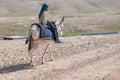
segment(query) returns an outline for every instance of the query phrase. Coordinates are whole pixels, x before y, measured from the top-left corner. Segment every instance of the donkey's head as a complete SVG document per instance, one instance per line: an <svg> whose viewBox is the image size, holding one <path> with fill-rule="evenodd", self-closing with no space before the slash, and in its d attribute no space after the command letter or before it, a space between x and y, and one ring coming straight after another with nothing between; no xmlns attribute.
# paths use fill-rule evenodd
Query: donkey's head
<svg viewBox="0 0 120 80"><path fill-rule="evenodd" d="M62 16L60 16L56 21L55 23L57 27L58 30L58 34L60 37L63 33L64 24L63 26L64 17Z"/></svg>

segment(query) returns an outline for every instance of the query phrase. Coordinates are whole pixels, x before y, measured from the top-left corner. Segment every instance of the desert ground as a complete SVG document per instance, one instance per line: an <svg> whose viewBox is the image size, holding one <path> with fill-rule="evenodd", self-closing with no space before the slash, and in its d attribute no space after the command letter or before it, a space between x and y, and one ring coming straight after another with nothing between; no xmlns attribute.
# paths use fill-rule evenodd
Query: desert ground
<svg viewBox="0 0 120 80"><path fill-rule="evenodd" d="M120 80L120 33L116 34L94 35L80 35L84 33L95 32L120 32L120 0L72 0L74 1L66 0L0 0L0 80ZM44 2L48 3L49 5L49 10L48 12L51 18L52 17L65 16L64 24L65 28L64 26L63 36L59 38L64 42L60 44L57 44L53 43L51 49L51 51L47 53L46 60L45 58L46 62L45 64L40 64L41 60L40 60L44 50L44 48L40 49L35 50L33 54L34 54L34 59L37 59L39 56L39 60L35 61L40 65L38 65L34 67L30 66L30 58L29 58L27 49L28 45L25 45L25 39L15 40L3 40L4 35L5 36L9 36L20 35L26 36L29 28L32 23L34 23L38 22L38 16L41 6ZM50 61L49 53L55 54L54 55L54 61ZM43 46L41 44L40 48Z"/></svg>
<svg viewBox="0 0 120 80"><path fill-rule="evenodd" d="M27 51L27 45L23 44L25 40L7 40L9 41L1 40L0 43L0 79L3 80L120 80L120 43L119 38L120 40L120 34L110 34L108 35L81 35L70 37L61 38L61 40L65 43L58 44L54 43L52 46L52 50L51 50L54 55L54 61L49 61L49 59L47 60L45 64L38 65L34 67L30 67L29 62L30 64L30 60ZM38 63L41 61L37 61ZM45 59L50 58L48 57Z"/></svg>

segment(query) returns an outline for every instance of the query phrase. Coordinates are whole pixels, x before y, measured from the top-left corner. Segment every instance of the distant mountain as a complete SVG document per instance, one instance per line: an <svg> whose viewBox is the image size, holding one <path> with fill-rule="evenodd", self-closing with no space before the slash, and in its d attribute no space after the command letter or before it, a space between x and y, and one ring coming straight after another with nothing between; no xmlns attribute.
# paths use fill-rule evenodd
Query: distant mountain
<svg viewBox="0 0 120 80"><path fill-rule="evenodd" d="M47 2L50 6L50 10L48 11L52 14L61 14L67 16L65 15L70 16L79 16L81 14L101 13L108 12L119 12L120 8L120 4L119 6L120 0L0 0L0 16L34 16L38 14L41 7L41 4L45 2Z"/></svg>

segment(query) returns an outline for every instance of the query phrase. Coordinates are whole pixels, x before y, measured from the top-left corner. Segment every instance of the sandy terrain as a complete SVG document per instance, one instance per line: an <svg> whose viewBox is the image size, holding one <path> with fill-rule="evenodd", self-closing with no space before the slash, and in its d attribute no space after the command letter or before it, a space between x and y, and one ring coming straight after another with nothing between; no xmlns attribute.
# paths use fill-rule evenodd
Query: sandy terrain
<svg viewBox="0 0 120 80"><path fill-rule="evenodd" d="M0 80L120 80L120 34L114 34L110 35L103 35L83 36L76 36L72 37L60 38L65 42L61 44L53 44L52 49L53 54L54 52L55 60L51 62L49 61L47 62L43 65L36 66L34 67L30 67L29 64L30 61L27 52L27 45L23 44L25 40L17 40L7 41L1 40L0 43Z"/></svg>

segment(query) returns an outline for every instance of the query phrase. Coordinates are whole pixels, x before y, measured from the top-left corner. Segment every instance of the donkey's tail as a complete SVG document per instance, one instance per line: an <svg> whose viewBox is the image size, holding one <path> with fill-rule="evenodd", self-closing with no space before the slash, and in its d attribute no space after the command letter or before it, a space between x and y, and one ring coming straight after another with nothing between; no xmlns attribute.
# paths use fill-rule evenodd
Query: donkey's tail
<svg viewBox="0 0 120 80"><path fill-rule="evenodd" d="M28 37L25 42L26 45L28 42L29 42Z"/></svg>
<svg viewBox="0 0 120 80"><path fill-rule="evenodd" d="M29 41L28 39L29 42L28 47L28 51L31 50L32 46L31 44L32 38L32 32L29 37Z"/></svg>

